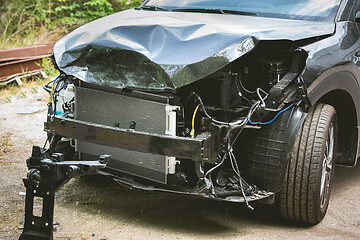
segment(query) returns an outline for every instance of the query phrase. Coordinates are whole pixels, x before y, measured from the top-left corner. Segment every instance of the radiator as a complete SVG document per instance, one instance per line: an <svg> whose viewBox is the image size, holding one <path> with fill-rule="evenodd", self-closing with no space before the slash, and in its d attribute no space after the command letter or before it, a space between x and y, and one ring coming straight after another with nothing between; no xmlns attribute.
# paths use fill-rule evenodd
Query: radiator
<svg viewBox="0 0 360 240"><path fill-rule="evenodd" d="M136 131L160 134L176 135L176 108L167 104L133 97L125 95L112 93L87 88L75 87L75 119L103 125ZM103 154L112 155L107 168L113 170L137 176L161 183L167 183L167 174L174 173L176 160L172 157L151 154L128 150L91 143L84 141L76 140L76 149L80 154L80 158L84 160L93 160Z"/></svg>

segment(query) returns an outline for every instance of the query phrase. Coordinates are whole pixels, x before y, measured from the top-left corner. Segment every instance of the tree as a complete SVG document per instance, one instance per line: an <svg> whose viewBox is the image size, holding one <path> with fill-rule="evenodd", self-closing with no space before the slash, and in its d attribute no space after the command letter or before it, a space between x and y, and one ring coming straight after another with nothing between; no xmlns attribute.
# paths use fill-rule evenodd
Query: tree
<svg viewBox="0 0 360 240"><path fill-rule="evenodd" d="M66 0L0 0L0 48L9 43L19 42L23 39L35 39L40 34L47 34L53 32L67 32L72 30L79 26L91 21L111 14L115 12L138 6L142 3L142 0L74 0L70 1Z"/></svg>

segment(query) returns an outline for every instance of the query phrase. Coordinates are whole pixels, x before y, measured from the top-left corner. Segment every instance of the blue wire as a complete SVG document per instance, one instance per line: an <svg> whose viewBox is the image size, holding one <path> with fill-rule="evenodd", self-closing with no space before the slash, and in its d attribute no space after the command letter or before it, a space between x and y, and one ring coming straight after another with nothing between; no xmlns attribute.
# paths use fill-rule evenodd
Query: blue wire
<svg viewBox="0 0 360 240"><path fill-rule="evenodd" d="M266 125L270 124L276 120L279 116L279 115L288 110L293 106L293 104L284 109L279 112L278 113L273 119L269 121L264 123L260 122L255 122L257 123L252 122L249 118L249 123L253 125Z"/></svg>
<svg viewBox="0 0 360 240"><path fill-rule="evenodd" d="M59 80L60 76L61 75L57 76L58 77L54 80L53 85L53 87L58 80ZM52 98L52 100L55 94L55 90L54 88L53 95L51 96Z"/></svg>
<svg viewBox="0 0 360 240"><path fill-rule="evenodd" d="M54 81L53 79L53 85L54 85L56 81L57 81L60 76L59 74L55 79Z"/></svg>

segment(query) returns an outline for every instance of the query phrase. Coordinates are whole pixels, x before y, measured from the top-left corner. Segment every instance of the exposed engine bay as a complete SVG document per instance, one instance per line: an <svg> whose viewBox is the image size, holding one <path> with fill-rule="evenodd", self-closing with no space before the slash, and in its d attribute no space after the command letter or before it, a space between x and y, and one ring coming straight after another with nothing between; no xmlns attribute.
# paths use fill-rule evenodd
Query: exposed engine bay
<svg viewBox="0 0 360 240"><path fill-rule="evenodd" d="M278 49L275 41L271 46L259 44L257 49L223 69L205 78L172 91L160 92L156 93L124 88L112 88L84 82L75 77L62 74L44 87L50 94L48 117L45 129L48 133L49 153L61 152L66 160L85 161L94 161L101 155L111 155L107 168L99 171L103 174L110 175L122 183L147 190L162 190L203 196L222 200L247 203L251 201L273 197L273 193L279 191L285 174L288 157L294 136L285 136L281 128L288 128L291 123L289 116L298 113L298 119L303 117L300 104L305 92L299 73L304 56L301 51ZM286 134L296 133L300 125L297 121ZM270 198L269 203L274 201Z"/></svg>
<svg viewBox="0 0 360 240"><path fill-rule="evenodd" d="M27 161L28 175L24 182L27 189L25 223L22 238L45 235L52 237L52 226L55 192L71 178L91 174L104 174L122 184L139 189L178 193L224 201L245 203L252 210L251 201L273 204L277 193L281 215L287 220L316 225L324 218L328 207L335 162L351 166L356 164L359 154L360 110L356 103L360 101L359 78L359 4L355 1L342 1L316 6L311 2L275 2L273 10L280 8L284 14L267 15L272 8L244 11L237 1L162 1L150 0L143 3L140 7L111 15L84 25L59 40L54 47L53 64L60 74L57 78L45 85L44 89L50 94L47 119L43 125L48 137L44 147L34 147L32 155ZM39 218L33 215L34 197L42 197L46 214ZM290 14L286 9L292 6L295 10Z"/></svg>

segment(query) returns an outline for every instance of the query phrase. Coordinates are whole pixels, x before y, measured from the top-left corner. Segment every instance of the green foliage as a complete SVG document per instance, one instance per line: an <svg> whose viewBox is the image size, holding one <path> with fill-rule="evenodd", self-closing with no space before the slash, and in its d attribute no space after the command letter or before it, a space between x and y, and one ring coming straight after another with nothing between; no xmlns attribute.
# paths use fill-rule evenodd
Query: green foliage
<svg viewBox="0 0 360 240"><path fill-rule="evenodd" d="M105 0L81 0L73 1L69 4L65 4L69 1L65 0L55 0L56 5L55 3L54 14L57 20L58 18L61 25L70 27L76 25L74 26L78 26L90 21L100 18L113 13L114 11L111 4Z"/></svg>
<svg viewBox="0 0 360 240"><path fill-rule="evenodd" d="M20 98L27 98L26 91L21 91L20 94Z"/></svg>
<svg viewBox="0 0 360 240"><path fill-rule="evenodd" d="M38 93L38 91L36 87L32 87L31 92L31 93L35 93L33 94Z"/></svg>
<svg viewBox="0 0 360 240"><path fill-rule="evenodd" d="M141 0L135 0L131 1L127 0L118 0L123 7L123 9L134 8L139 6L143 1Z"/></svg>
<svg viewBox="0 0 360 240"><path fill-rule="evenodd" d="M12 96L6 96L5 99L6 104L7 103L11 103L12 102L11 97Z"/></svg>
<svg viewBox="0 0 360 240"><path fill-rule="evenodd" d="M14 36L19 35L27 36L37 25L41 25L45 24L49 21L46 15L46 9L41 7L41 1L37 0L36 1L28 0L16 0L7 4L7 11L2 15L0 23L0 33L1 31L0 41L4 44L11 40Z"/></svg>
<svg viewBox="0 0 360 240"><path fill-rule="evenodd" d="M51 76L55 76L59 75L59 72L55 69L53 65L50 57L46 57L42 59L42 65L44 72L45 70L46 75Z"/></svg>
<svg viewBox="0 0 360 240"><path fill-rule="evenodd" d="M66 33L88 22L111 14L117 11L135 7L141 4L142 0L57 0L0 0L0 48L12 43L22 40L19 45L31 44L36 39L51 32L60 33Z"/></svg>
<svg viewBox="0 0 360 240"><path fill-rule="evenodd" d="M0 137L2 138L0 142L0 153L2 152L6 153L8 150L9 145L10 147L10 141L11 141L10 137L7 136L3 137L5 136Z"/></svg>

